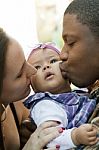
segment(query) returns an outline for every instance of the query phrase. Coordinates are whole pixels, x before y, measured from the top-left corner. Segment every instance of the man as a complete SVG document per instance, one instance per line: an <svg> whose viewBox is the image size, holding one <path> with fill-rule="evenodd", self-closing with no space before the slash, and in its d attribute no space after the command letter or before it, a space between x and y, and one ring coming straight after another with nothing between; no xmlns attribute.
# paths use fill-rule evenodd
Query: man
<svg viewBox="0 0 99 150"><path fill-rule="evenodd" d="M67 8L64 14L63 21L63 34L62 34L64 42L64 45L60 56L63 62L60 65L60 67L62 74L64 78L69 78L71 82L75 85L79 87L86 87L92 84L97 80L99 79L99 0L75 0L71 2L71 3ZM92 96L94 95L97 99L97 104L99 100L99 88L97 88L97 89ZM98 120L98 129L99 127L99 118ZM99 109L98 111L98 118L99 116ZM92 148L93 147L89 148L91 150Z"/></svg>
<svg viewBox="0 0 99 150"><path fill-rule="evenodd" d="M99 0L74 0L68 7L65 12L64 14L63 23L63 34L64 46L63 48L60 56L63 62L60 64L61 72L62 70L62 74L66 79L68 77L71 81L71 82L77 86L82 87L86 87L92 84L98 79L99 79ZM95 93L97 93L96 96L98 95L99 97L99 91L98 94L95 90ZM99 149L99 147L97 148L96 146L96 149ZM89 148L90 150L92 149L90 148Z"/></svg>
<svg viewBox="0 0 99 150"><path fill-rule="evenodd" d="M66 10L64 14L63 23L63 35L64 45L61 54L61 58L63 61L60 66L62 73L65 78L68 77L69 77L73 84L80 87L85 87L93 83L98 79L99 79L99 1L97 0L74 0L69 6Z"/></svg>

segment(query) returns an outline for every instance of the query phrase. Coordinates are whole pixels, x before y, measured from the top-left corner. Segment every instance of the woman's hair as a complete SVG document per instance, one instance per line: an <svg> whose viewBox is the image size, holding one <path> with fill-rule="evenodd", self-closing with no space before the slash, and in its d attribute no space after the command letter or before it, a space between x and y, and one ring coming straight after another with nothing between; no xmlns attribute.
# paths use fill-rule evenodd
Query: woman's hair
<svg viewBox="0 0 99 150"><path fill-rule="evenodd" d="M0 28L0 96L2 92L3 82L4 75L5 69L5 60L6 62L5 58L6 60L6 54L8 46L9 40L8 36L6 34L3 30L4 29Z"/></svg>
<svg viewBox="0 0 99 150"><path fill-rule="evenodd" d="M99 0L73 0L67 8L64 13L64 15L68 13L71 14L76 15L78 20L79 20L79 22L88 26L94 36L99 37Z"/></svg>

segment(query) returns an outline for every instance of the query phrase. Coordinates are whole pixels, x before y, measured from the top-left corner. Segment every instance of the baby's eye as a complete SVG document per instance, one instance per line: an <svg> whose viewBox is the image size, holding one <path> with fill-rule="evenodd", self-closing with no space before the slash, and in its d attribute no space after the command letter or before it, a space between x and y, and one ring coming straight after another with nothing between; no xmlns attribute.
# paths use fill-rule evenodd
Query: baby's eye
<svg viewBox="0 0 99 150"><path fill-rule="evenodd" d="M41 66L37 65L38 66L34 66L37 70L41 68Z"/></svg>
<svg viewBox="0 0 99 150"><path fill-rule="evenodd" d="M50 62L50 63L54 63L60 60L56 59L52 59Z"/></svg>

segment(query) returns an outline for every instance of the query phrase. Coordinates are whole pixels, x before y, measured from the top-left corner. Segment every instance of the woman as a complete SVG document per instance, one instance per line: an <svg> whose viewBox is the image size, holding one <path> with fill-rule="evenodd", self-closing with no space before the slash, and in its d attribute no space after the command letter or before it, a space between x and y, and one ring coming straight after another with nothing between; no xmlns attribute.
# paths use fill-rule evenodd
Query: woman
<svg viewBox="0 0 99 150"><path fill-rule="evenodd" d="M18 101L19 99L23 99L29 95L30 91L30 79L31 75L35 74L36 71L27 63L25 59L24 54L20 45L16 40L10 37L0 28L0 121L0 149L3 150L19 150L20 148L20 143L19 134L15 120L11 111L13 106L9 105L10 103ZM56 127L50 127L53 126L52 122L49 124L47 123L40 127L39 127L31 137L23 149L26 150L41 150L46 144L48 142L59 135L59 131ZM20 109L21 107L21 102L17 102L15 106L17 110L20 104ZM20 123L21 125L22 117L22 113L23 112L19 111L21 114L20 119ZM5 108L6 106L6 110L5 112ZM53 150L57 149L53 148ZM39 147L36 146L39 145Z"/></svg>

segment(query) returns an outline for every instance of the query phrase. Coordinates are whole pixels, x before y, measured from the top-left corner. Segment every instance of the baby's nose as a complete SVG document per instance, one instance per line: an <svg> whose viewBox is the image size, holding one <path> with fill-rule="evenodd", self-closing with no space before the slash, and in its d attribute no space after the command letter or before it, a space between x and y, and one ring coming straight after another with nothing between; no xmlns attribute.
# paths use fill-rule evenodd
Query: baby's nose
<svg viewBox="0 0 99 150"><path fill-rule="evenodd" d="M45 70L51 67L49 65L45 65L47 66L44 66L43 70Z"/></svg>

